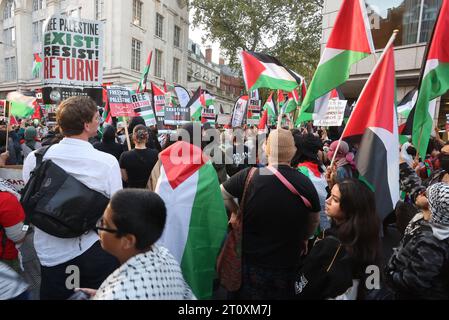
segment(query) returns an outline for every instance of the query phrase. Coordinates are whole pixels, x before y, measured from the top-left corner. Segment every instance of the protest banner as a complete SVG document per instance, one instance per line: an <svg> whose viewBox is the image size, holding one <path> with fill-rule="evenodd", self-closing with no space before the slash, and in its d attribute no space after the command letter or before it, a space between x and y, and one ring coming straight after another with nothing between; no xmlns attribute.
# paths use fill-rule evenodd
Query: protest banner
<svg viewBox="0 0 449 320"><path fill-rule="evenodd" d="M261 102L258 98L256 99L250 98L248 103L247 114L247 124L250 125L258 125L260 120L260 116Z"/></svg>
<svg viewBox="0 0 449 320"><path fill-rule="evenodd" d="M238 100L235 103L232 118L232 122L231 124L233 128L242 126L245 115L248 102L248 96L240 96Z"/></svg>
<svg viewBox="0 0 449 320"><path fill-rule="evenodd" d="M313 123L314 126L321 126L325 127L336 126L341 126L343 121L347 100L331 99L329 101L327 114L325 114L325 118L320 120L314 120Z"/></svg>
<svg viewBox="0 0 449 320"><path fill-rule="evenodd" d="M175 91L181 107L185 108L190 100L190 96L187 90L183 87L179 85L176 85L174 88Z"/></svg>
<svg viewBox="0 0 449 320"><path fill-rule="evenodd" d="M208 108L202 108L201 118L201 122L204 123L206 123L215 124L216 118L215 112L213 106L212 106Z"/></svg>
<svg viewBox="0 0 449 320"><path fill-rule="evenodd" d="M134 110L134 106L131 95L131 90L125 87L115 86L107 87L107 92L108 98L111 114L111 116L116 117L129 117L136 116Z"/></svg>
<svg viewBox="0 0 449 320"><path fill-rule="evenodd" d="M96 101L98 106L102 104L101 86L103 75L103 38L104 22L100 21L81 19L76 17L64 16L56 14L49 18L44 28L43 50L44 54L44 87L42 91L42 97L45 103L58 103L68 97L75 95L86 95L91 97Z"/></svg>
<svg viewBox="0 0 449 320"><path fill-rule="evenodd" d="M144 92L146 93L134 93L130 96L133 102L134 108L134 112L145 120L145 125L147 126L151 126L156 125L156 119L154 113L153 108L151 104L151 99L148 93Z"/></svg>
<svg viewBox="0 0 449 320"><path fill-rule="evenodd" d="M7 180L10 183L15 187L17 191L21 191L25 185L25 183L22 176L22 165L8 165L0 167L0 178Z"/></svg>
<svg viewBox="0 0 449 320"><path fill-rule="evenodd" d="M232 117L232 115L228 114L218 114L217 117L217 124L220 125L231 125Z"/></svg>
<svg viewBox="0 0 449 320"><path fill-rule="evenodd" d="M180 105L174 106L170 105L172 106L165 106L164 114L165 114L164 120L164 124L169 125L180 125L191 122L190 121L190 109L181 107Z"/></svg>

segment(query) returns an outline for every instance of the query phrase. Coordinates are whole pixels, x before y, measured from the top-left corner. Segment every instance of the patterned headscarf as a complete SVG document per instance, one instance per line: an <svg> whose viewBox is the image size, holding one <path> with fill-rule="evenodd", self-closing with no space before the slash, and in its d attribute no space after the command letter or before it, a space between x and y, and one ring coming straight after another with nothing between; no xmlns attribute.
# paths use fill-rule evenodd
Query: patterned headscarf
<svg viewBox="0 0 449 320"><path fill-rule="evenodd" d="M432 185L427 189L427 193L429 205L431 211L431 215L430 222L435 225L443 227L449 227L449 185L445 183L437 183Z"/></svg>
<svg viewBox="0 0 449 320"><path fill-rule="evenodd" d="M20 199L20 195L12 184L10 184L7 180L0 178L0 191L3 192L8 192L15 196L19 201Z"/></svg>

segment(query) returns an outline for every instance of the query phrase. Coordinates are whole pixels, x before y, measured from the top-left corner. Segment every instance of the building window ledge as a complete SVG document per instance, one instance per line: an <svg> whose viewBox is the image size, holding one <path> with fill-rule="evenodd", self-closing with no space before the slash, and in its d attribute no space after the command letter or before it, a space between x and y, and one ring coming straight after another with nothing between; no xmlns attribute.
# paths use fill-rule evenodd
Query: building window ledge
<svg viewBox="0 0 449 320"><path fill-rule="evenodd" d="M138 25L131 22L130 25L130 26L135 27L139 29L144 33L146 33L146 29L145 29L141 26ZM104 20L106 20L105 18Z"/></svg>
<svg viewBox="0 0 449 320"><path fill-rule="evenodd" d="M165 44L166 42L167 41L162 38L156 35L153 36L155 37L153 38L158 39L164 42Z"/></svg>

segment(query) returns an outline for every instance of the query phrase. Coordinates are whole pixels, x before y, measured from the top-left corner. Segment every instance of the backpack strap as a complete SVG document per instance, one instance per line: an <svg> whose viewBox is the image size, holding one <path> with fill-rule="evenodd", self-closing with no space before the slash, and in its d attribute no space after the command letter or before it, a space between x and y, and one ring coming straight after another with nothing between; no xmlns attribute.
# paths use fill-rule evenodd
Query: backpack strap
<svg viewBox="0 0 449 320"><path fill-rule="evenodd" d="M50 145L40 148L36 151L35 150L36 164L35 168L37 168L42 162L43 158L45 154L49 149L52 146Z"/></svg>
<svg viewBox="0 0 449 320"><path fill-rule="evenodd" d="M271 166L267 166L267 169L271 171L280 181L285 186L294 194L300 197L305 205L308 209L312 209L312 206L309 200L298 192L296 188L280 173L277 169Z"/></svg>

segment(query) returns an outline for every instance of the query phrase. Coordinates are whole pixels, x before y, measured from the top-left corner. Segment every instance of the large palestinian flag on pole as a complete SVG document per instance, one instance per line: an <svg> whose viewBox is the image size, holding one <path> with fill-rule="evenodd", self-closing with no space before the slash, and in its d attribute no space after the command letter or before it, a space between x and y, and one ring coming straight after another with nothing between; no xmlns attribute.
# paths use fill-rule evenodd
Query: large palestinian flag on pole
<svg viewBox="0 0 449 320"><path fill-rule="evenodd" d="M241 51L241 61L244 80L247 92L260 88L280 89L288 92L294 89L301 84L301 78L296 74L282 65L276 58L265 54L248 51Z"/></svg>
<svg viewBox="0 0 449 320"><path fill-rule="evenodd" d="M330 91L346 82L349 77L351 66L374 52L374 47L371 33L369 20L366 11L364 0L344 0L337 17L325 49L313 78L310 84L301 106L301 112L296 122L296 126L305 121L313 120L324 119L328 109L329 93Z"/></svg>
<svg viewBox="0 0 449 320"><path fill-rule="evenodd" d="M396 203L399 199L399 148L397 118L395 103L395 74L394 51L391 37L390 41L362 91L347 125L342 135L342 139L360 143L355 160L357 169L361 177L373 190L375 194L377 211L382 219L394 210Z"/></svg>
<svg viewBox="0 0 449 320"><path fill-rule="evenodd" d="M436 106L436 98L443 95L449 88L449 1L443 1L434 29L433 36L429 44L424 70L422 74L422 79L418 91L419 92L413 117L413 123L412 138L413 144L417 149L420 155L424 160L432 129Z"/></svg>
<svg viewBox="0 0 449 320"><path fill-rule="evenodd" d="M187 142L179 141L160 153L161 168L159 178L155 190L164 200L167 210L167 217L165 229L158 243L167 248L180 263L183 275L196 297L200 299L211 298L213 281L216 275L215 268L218 254L227 231L227 217L216 172L211 162L202 153L201 149Z"/></svg>
<svg viewBox="0 0 449 320"><path fill-rule="evenodd" d="M137 92L146 91L147 85L147 81L151 63L152 55L152 51L150 51L147 60L141 79L138 86Z"/></svg>

